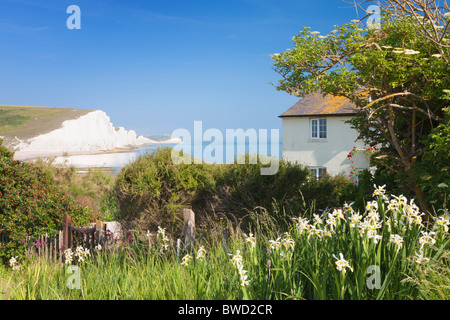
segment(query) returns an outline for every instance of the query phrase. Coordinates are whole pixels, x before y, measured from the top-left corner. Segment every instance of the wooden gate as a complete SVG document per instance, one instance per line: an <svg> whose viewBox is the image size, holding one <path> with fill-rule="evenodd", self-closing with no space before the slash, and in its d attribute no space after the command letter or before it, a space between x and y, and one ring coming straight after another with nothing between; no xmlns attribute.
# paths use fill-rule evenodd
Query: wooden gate
<svg viewBox="0 0 450 320"><path fill-rule="evenodd" d="M63 239L62 250L70 249L76 246L82 246L86 248L90 248L92 250L99 244L105 247L107 243L106 240L106 225L99 221L98 221L94 227L90 228L80 228L74 226L69 215L64 215L63 220L63 229L62 233Z"/></svg>

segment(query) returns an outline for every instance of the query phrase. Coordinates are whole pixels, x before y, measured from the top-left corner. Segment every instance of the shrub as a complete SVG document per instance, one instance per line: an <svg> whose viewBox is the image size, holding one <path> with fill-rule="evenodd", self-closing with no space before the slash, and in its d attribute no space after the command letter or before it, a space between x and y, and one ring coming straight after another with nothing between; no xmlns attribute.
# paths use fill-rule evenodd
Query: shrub
<svg viewBox="0 0 450 320"><path fill-rule="evenodd" d="M56 186L61 188L67 194L71 195L76 203L90 208L93 212L95 220L111 221L116 219L116 211L115 198L112 189L114 184L115 176L112 172L93 169L90 168L86 171L81 172L73 166L55 165L53 159L46 161L39 159L36 163L47 173L51 176Z"/></svg>
<svg viewBox="0 0 450 320"><path fill-rule="evenodd" d="M317 208L323 209L339 205L342 199L349 202L354 194L350 181L343 177L326 177L319 180L311 179L307 168L281 160L276 175L262 175L260 170L264 165L259 162L255 164L249 164L248 155L245 164L176 164L171 160L171 148L166 148L139 157L136 161L123 168L116 180L115 190L122 219L133 222L132 225L142 229L155 230L159 225L168 228L171 233L179 233L183 226L181 213L183 207L191 207L196 214L196 228L208 227L209 222L217 223L222 217L243 228L250 228L253 219L244 219L258 207L270 209L273 215L278 216L278 222L281 228L285 217L297 216L310 209L312 203Z"/></svg>
<svg viewBox="0 0 450 320"><path fill-rule="evenodd" d="M3 241L0 245L0 257L4 260L16 255L24 254L24 240L28 237L38 236L47 233L51 234L57 232L61 227L62 218L65 213L71 215L74 224L78 226L85 226L89 221L91 213L89 209L75 203L73 199L57 188L49 174L41 170L39 166L29 163L17 161L8 156L1 156L0 161L0 237Z"/></svg>
<svg viewBox="0 0 450 320"><path fill-rule="evenodd" d="M190 205L198 191L214 183L212 172L214 168L210 165L204 165L176 164L171 160L171 148L161 148L157 152L141 155L134 162L123 168L116 179L115 192L120 212L121 219L131 222L133 226L138 226L145 229L154 229L157 225L166 226L172 232L178 232L182 225L179 213L182 207Z"/></svg>

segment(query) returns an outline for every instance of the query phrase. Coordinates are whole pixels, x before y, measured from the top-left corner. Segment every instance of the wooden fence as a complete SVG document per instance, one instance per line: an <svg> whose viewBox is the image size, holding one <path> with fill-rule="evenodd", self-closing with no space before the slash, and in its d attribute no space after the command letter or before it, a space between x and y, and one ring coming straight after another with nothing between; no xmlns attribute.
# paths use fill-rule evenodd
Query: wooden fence
<svg viewBox="0 0 450 320"><path fill-rule="evenodd" d="M90 228L80 228L74 226L69 215L64 215L63 219L63 223L62 238L63 238L62 249L63 251L67 249L72 248L76 245L77 246L83 246L84 248L88 248L92 250L99 244L103 247L107 247L106 234L106 226L103 222L98 221L94 227Z"/></svg>
<svg viewBox="0 0 450 320"><path fill-rule="evenodd" d="M29 237L23 239L27 255L32 255L47 259L56 263L60 263L63 261L64 251L78 246L82 246L93 251L98 244L102 244L102 248L106 248L108 244L106 240L106 225L101 222L97 222L95 226L91 228L80 228L74 226L69 215L64 215L62 226L62 230L54 234L47 234L36 237ZM4 243L9 242L9 238L0 236L0 243Z"/></svg>
<svg viewBox="0 0 450 320"><path fill-rule="evenodd" d="M95 247L100 244L103 251L113 244L115 240L107 236L106 224L99 221L93 227L87 228L83 228L75 227L69 215L64 215L62 223L62 230L55 234L51 235L47 234L37 237L30 237L24 239L26 248L27 254L34 255L59 263L63 262L64 251L79 246L90 249L90 251L94 251ZM201 238L196 241L195 236L195 213L189 209L183 209L184 223L184 250L181 249L181 239L177 240L177 255L179 258L181 251L192 252ZM228 234L224 231L224 245L228 250ZM0 243L9 241L0 237Z"/></svg>

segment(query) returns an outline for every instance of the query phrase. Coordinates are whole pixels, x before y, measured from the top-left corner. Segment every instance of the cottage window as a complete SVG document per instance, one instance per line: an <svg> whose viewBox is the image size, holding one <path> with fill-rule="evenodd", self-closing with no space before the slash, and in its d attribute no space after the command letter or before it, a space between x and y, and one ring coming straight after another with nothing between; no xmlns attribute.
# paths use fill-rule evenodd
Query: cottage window
<svg viewBox="0 0 450 320"><path fill-rule="evenodd" d="M327 119L311 119L311 139L326 139L327 137Z"/></svg>
<svg viewBox="0 0 450 320"><path fill-rule="evenodd" d="M317 179L318 179L325 176L327 172L325 167L309 167L311 176Z"/></svg>

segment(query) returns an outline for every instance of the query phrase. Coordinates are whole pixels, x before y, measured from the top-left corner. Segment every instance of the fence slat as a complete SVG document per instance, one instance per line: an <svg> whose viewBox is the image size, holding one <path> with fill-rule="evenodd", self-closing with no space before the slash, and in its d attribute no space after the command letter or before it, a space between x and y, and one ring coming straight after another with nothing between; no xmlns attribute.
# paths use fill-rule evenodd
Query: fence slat
<svg viewBox="0 0 450 320"><path fill-rule="evenodd" d="M72 248L73 244L72 235L71 224L71 218L70 216L66 214L63 218L63 250L65 250L71 248Z"/></svg>

